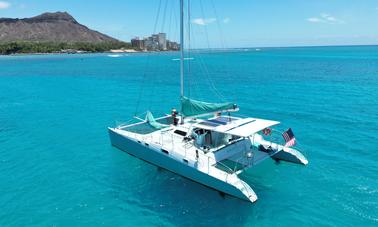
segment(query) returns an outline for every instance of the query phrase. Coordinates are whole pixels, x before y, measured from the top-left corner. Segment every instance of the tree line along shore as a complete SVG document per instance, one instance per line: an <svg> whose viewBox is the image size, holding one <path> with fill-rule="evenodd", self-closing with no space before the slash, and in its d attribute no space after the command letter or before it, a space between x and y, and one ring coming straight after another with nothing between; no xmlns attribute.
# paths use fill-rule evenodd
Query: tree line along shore
<svg viewBox="0 0 378 227"><path fill-rule="evenodd" d="M124 42L62 42L42 42L20 41L14 41L10 42L6 42L0 43L0 55L22 54L43 53L84 53L88 52L89 53L104 52L116 49L133 49L130 43Z"/></svg>

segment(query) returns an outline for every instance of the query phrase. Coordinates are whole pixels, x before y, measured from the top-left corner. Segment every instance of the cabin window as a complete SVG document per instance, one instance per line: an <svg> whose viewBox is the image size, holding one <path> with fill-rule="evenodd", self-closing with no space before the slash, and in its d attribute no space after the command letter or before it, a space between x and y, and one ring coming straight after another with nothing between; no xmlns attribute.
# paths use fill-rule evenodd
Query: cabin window
<svg viewBox="0 0 378 227"><path fill-rule="evenodd" d="M186 132L179 130L175 130L174 133L180 135L180 136L184 136L184 137L188 134Z"/></svg>
<svg viewBox="0 0 378 227"><path fill-rule="evenodd" d="M169 153L167 150L163 149L161 149L162 152L166 154L170 154Z"/></svg>
<svg viewBox="0 0 378 227"><path fill-rule="evenodd" d="M147 143L145 143L145 146L149 146L149 144Z"/></svg>
<svg viewBox="0 0 378 227"><path fill-rule="evenodd" d="M188 164L188 160L187 159L183 159L183 162L187 164Z"/></svg>

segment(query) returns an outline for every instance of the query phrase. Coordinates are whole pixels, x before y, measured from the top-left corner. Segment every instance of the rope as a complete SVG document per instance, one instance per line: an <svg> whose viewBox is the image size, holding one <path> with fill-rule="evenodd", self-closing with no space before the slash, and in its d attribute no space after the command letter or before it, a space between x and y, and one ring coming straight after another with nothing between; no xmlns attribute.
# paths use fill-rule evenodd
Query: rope
<svg viewBox="0 0 378 227"><path fill-rule="evenodd" d="M166 14L168 2L168 0L166 0L165 3L163 14L162 26L161 31L164 31L165 24Z"/></svg>
<svg viewBox="0 0 378 227"><path fill-rule="evenodd" d="M204 74L210 86L210 87L214 93L216 95L223 101L225 101L226 100L224 96L218 91L213 82L210 78L209 75L210 74L208 69L204 63L202 59L203 58L200 58L203 64L203 66L205 70L205 74ZM210 46L208 30L207 31L207 26L203 26L204 28L206 40L207 46L208 49L211 50ZM203 18L207 18L205 16L204 9L203 5L202 0L200 0L200 4L201 12Z"/></svg>
<svg viewBox="0 0 378 227"><path fill-rule="evenodd" d="M221 47L226 50L228 47L226 40L225 40L221 24L219 19L222 17L219 17L213 0L211 0L211 4L216 18L217 18L216 22L221 44ZM224 69L227 77L230 78L232 78L230 73L228 67L226 67L222 69ZM236 90L231 89L232 96L235 97L235 103L237 103L237 99ZM226 57L226 62L230 62L230 59L228 54L226 53L227 54L222 55Z"/></svg>
<svg viewBox="0 0 378 227"><path fill-rule="evenodd" d="M158 80L159 79L158 74L160 77L160 73L155 73L152 73L152 77L150 81L148 82L150 82L152 86L151 85L150 93L149 97L155 97L155 88L158 87L154 85ZM158 15L156 20L154 29L153 34L155 34L157 33L157 29L160 17L160 13L162 5L162 0L160 0L159 5ZM165 22L165 17L167 5L168 0L165 0L161 23L162 27L163 30ZM151 108L153 101L153 99L152 98L148 98L149 102L148 109L150 110L153 108ZM161 71L160 69L159 72Z"/></svg>
<svg viewBox="0 0 378 227"><path fill-rule="evenodd" d="M187 78L188 86L187 90L188 94L188 97L190 97L191 79L192 81L191 74L191 61L190 63L191 55L191 13L190 6L191 8L190 0L188 0L188 10L187 8L188 12L187 25L188 33L187 31L188 37L188 47L187 51L188 61L188 69Z"/></svg>
<svg viewBox="0 0 378 227"><path fill-rule="evenodd" d="M140 103L142 98L142 94L144 94L145 84L144 86L146 80L147 74L147 68L148 70L150 66L151 54L148 54L147 56L147 60L144 68L145 68L140 86L140 92L138 97L136 106L134 114L134 116L136 116L139 109ZM154 26L154 33L155 33L160 15L161 6L162 0L159 0L159 4L158 6L157 13Z"/></svg>

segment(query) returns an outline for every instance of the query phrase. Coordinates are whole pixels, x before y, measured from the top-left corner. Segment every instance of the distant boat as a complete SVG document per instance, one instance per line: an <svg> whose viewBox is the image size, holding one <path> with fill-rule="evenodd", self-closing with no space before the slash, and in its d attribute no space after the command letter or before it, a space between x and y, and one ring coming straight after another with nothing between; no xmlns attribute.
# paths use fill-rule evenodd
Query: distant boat
<svg viewBox="0 0 378 227"><path fill-rule="evenodd" d="M107 57L116 58L120 57L123 55L115 54L111 54L106 56L109 56Z"/></svg>
<svg viewBox="0 0 378 227"><path fill-rule="evenodd" d="M256 47L255 51L261 51L261 49L257 48Z"/></svg>
<svg viewBox="0 0 378 227"><path fill-rule="evenodd" d="M166 169L226 194L252 202L257 201L257 196L251 187L245 182L239 178L239 174L269 158L305 165L309 162L295 147L295 137L290 128L282 134L271 127L281 124L277 121L248 117L243 118L230 115L240 109L235 103L212 103L195 100L186 96L184 92L184 18L183 14L184 8L184 0L180 0L180 75L181 87L180 91L181 107L179 112L173 109L171 114L155 119L151 112L147 110L144 118L134 117L140 122L127 125L119 125L113 128L108 128L110 139L112 145L130 154L147 162ZM208 94L207 90L203 93Z"/></svg>
<svg viewBox="0 0 378 227"><path fill-rule="evenodd" d="M194 60L194 58L190 57L192 58L185 58L182 60ZM172 61L179 61L182 59L178 58L174 58L176 59L172 59Z"/></svg>

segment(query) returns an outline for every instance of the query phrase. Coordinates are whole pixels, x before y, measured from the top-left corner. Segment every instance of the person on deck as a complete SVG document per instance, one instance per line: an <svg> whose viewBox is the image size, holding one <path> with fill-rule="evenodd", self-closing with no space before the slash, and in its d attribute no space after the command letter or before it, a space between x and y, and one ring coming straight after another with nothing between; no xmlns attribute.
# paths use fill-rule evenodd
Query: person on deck
<svg viewBox="0 0 378 227"><path fill-rule="evenodd" d="M176 126L178 125L178 120L177 115L178 113L176 109L172 109L172 111L171 115L173 119L173 125Z"/></svg>

